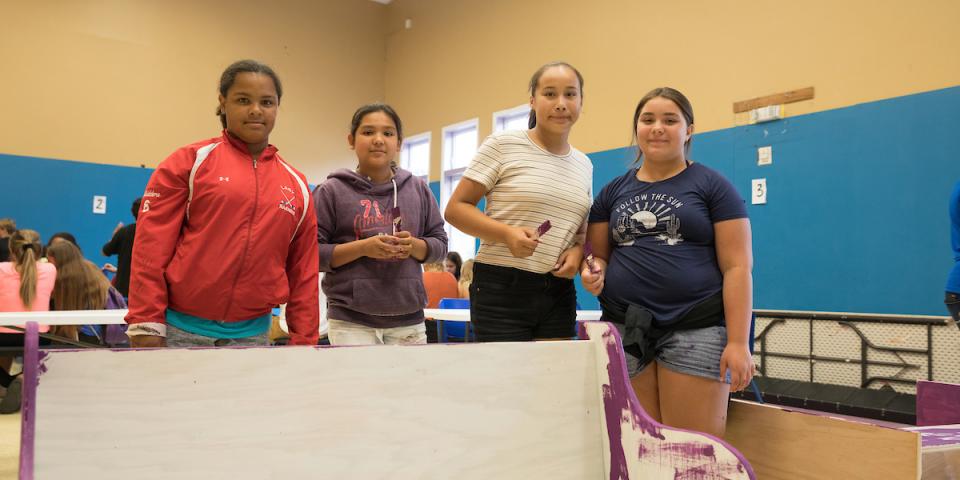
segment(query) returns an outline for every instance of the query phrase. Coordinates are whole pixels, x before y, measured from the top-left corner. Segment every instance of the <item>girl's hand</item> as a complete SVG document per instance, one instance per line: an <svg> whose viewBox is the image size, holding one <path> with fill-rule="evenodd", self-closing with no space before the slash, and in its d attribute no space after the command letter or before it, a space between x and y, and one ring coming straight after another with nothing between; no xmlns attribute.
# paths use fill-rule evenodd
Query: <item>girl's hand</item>
<svg viewBox="0 0 960 480"><path fill-rule="evenodd" d="M396 245L399 249L399 252L392 258L401 259L405 259L411 256L415 238L407 231L401 231L396 233Z"/></svg>
<svg viewBox="0 0 960 480"><path fill-rule="evenodd" d="M538 235L534 229L521 227L508 227L509 229L505 237L504 241L513 256L519 258L525 258L532 255L538 244Z"/></svg>
<svg viewBox="0 0 960 480"><path fill-rule="evenodd" d="M580 265L581 282L584 288L590 293L597 296L602 292L604 286L605 276L605 271L607 267L607 263L603 259L595 257L593 262L594 270L591 270L585 259Z"/></svg>
<svg viewBox="0 0 960 480"><path fill-rule="evenodd" d="M576 274L578 267L581 261L583 249L582 245L577 244L562 252L556 265L551 273L556 277L573 279Z"/></svg>
<svg viewBox="0 0 960 480"><path fill-rule="evenodd" d="M753 358L749 351L749 347L743 343L730 343L729 340L722 354L720 364L720 381L725 382L728 371L730 375L730 390L734 392L742 390L748 386L754 374L755 368Z"/></svg>
<svg viewBox="0 0 960 480"><path fill-rule="evenodd" d="M375 235L364 240L364 256L376 259L388 259L397 258L401 251L399 244L400 238L390 235Z"/></svg>

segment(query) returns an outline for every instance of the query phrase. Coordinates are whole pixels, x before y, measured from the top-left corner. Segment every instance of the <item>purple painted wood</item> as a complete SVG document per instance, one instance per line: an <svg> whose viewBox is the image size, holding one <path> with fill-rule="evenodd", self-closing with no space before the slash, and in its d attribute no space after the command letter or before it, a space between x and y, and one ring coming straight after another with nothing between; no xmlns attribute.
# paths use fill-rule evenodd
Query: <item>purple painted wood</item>
<svg viewBox="0 0 960 480"><path fill-rule="evenodd" d="M603 341L609 357L607 384L603 385L603 398L610 454L610 480L630 480L628 465L635 462L626 455L638 455L634 458L651 463L659 463L675 469L675 479L693 480L742 476L755 480L755 473L746 458L731 445L720 439L707 434L665 426L652 419L642 408L634 392L628 376L620 336L617 330L608 324L605 329ZM654 447L642 442L636 452L625 452L622 439L625 435L624 426L640 432L654 440ZM728 449L739 461L736 465L722 464L717 461L716 447ZM678 442L670 437L679 432L685 432L701 437L701 441L690 441ZM606 322L580 322L579 329L580 338L588 339L587 325ZM624 417L624 411L629 412L629 417Z"/></svg>
<svg viewBox="0 0 960 480"><path fill-rule="evenodd" d="M947 426L934 426L910 429L921 434L922 447L926 448L950 446L960 446L960 425L951 425Z"/></svg>
<svg viewBox="0 0 960 480"><path fill-rule="evenodd" d="M917 420L917 426L941 425L960 424L960 385L947 383L919 380L917 384L916 406Z"/></svg>
<svg viewBox="0 0 960 480"><path fill-rule="evenodd" d="M34 476L35 418L36 420L36 395L40 365L38 324L32 321L26 323L24 342L21 412L21 439L19 465L19 479L24 480L32 480Z"/></svg>

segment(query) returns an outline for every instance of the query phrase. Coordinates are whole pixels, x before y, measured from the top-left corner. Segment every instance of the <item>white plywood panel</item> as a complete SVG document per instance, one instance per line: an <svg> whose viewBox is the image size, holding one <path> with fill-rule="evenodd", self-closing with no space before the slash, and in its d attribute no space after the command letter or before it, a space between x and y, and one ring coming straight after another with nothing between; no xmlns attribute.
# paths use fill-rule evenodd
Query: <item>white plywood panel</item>
<svg viewBox="0 0 960 480"><path fill-rule="evenodd" d="M601 432L603 414L596 388L598 381L591 341L456 346L236 349L52 352L47 357L37 392L36 449L36 478L148 479L153 478L331 478L342 479L403 478L603 478L604 472Z"/></svg>

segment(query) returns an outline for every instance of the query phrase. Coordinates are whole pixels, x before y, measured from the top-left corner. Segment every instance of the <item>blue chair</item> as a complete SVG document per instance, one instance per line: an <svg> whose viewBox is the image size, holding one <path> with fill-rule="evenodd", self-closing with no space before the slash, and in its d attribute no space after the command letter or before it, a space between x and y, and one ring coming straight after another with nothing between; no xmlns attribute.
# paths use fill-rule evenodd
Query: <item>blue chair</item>
<svg viewBox="0 0 960 480"><path fill-rule="evenodd" d="M470 322L466 322L437 320L438 340L441 343L447 343L452 339L456 341L464 342L475 341L475 333L471 331ZM456 298L444 298L439 301L438 306L439 309L470 309L470 299Z"/></svg>

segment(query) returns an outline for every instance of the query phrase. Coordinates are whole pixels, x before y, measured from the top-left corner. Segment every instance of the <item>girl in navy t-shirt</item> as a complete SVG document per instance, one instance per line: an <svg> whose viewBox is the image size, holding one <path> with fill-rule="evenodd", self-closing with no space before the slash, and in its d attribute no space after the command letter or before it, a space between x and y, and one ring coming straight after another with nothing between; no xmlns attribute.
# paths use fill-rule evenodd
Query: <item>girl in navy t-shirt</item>
<svg viewBox="0 0 960 480"><path fill-rule="evenodd" d="M637 166L604 187L595 200L589 216L588 236L595 258L580 265L584 288L600 297L604 320L613 322L621 332L632 384L643 407L653 418L665 424L723 436L729 390L741 390L750 383L754 369L748 338L752 312L752 262L750 226L743 200L730 183L716 171L688 159L694 123L691 103L679 92L670 88L658 88L645 95L634 113L634 129L639 152Z"/></svg>

